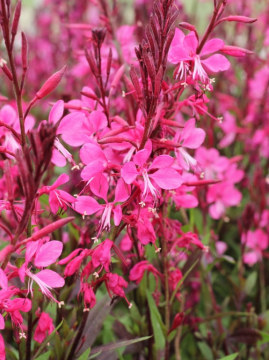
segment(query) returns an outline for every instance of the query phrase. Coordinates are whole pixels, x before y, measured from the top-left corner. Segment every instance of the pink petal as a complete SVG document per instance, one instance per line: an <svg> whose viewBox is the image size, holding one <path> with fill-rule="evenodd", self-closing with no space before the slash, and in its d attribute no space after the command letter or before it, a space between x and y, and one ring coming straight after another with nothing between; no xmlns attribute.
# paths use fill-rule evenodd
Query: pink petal
<svg viewBox="0 0 269 360"><path fill-rule="evenodd" d="M254 252L249 252L243 255L243 259L244 263L249 264L247 265L252 266L257 263L260 259L259 253L252 251Z"/></svg>
<svg viewBox="0 0 269 360"><path fill-rule="evenodd" d="M49 117L49 122L55 124L60 120L63 115L64 111L64 101L60 100L59 99L53 106L50 112Z"/></svg>
<svg viewBox="0 0 269 360"><path fill-rule="evenodd" d="M85 114L84 114L80 112L72 112L63 118L58 128L57 133L57 134L61 134L64 141L68 144L72 146L79 146L84 144L88 139L83 128L83 123L87 120Z"/></svg>
<svg viewBox="0 0 269 360"><path fill-rule="evenodd" d="M107 195L109 186L108 183L107 179L103 174L99 174L91 181L90 186L91 191L97 196L107 201Z"/></svg>
<svg viewBox="0 0 269 360"><path fill-rule="evenodd" d="M176 27L175 32L173 39L171 43L171 48L174 48L176 46L180 46L178 45L182 46L182 44L185 38L185 33L184 35L183 31L178 28L177 29Z"/></svg>
<svg viewBox="0 0 269 360"><path fill-rule="evenodd" d="M214 219L220 219L225 212L225 207L221 201L216 201L216 203L212 204L209 208L209 212L210 216Z"/></svg>
<svg viewBox="0 0 269 360"><path fill-rule="evenodd" d="M188 53L191 55L197 54L196 53L196 52L198 45L198 41L196 36L194 32L192 31L186 36L185 37L184 42L183 40L183 45Z"/></svg>
<svg viewBox="0 0 269 360"><path fill-rule="evenodd" d="M224 45L224 44L223 40L216 38L215 38L206 42L201 52L201 55L206 55L211 54L220 50Z"/></svg>
<svg viewBox="0 0 269 360"><path fill-rule="evenodd" d="M33 116L29 115L25 118L25 131L26 133L34 127L35 123L35 118ZM20 127L18 130L19 134L20 132Z"/></svg>
<svg viewBox="0 0 269 360"><path fill-rule="evenodd" d="M89 196L79 196L77 199L76 203L74 205L74 210L81 214L91 215L100 210L103 208L95 199Z"/></svg>
<svg viewBox="0 0 269 360"><path fill-rule="evenodd" d="M52 288L54 288L63 287L65 283L64 279L57 273L51 270L46 269L41 271L35 275L37 277L42 281L48 286Z"/></svg>
<svg viewBox="0 0 269 360"><path fill-rule="evenodd" d="M66 159L57 149L53 149L53 152L51 162L55 165L59 167L64 167L66 164Z"/></svg>
<svg viewBox="0 0 269 360"><path fill-rule="evenodd" d="M121 170L121 175L123 179L127 184L131 184L136 178L138 174L137 169L136 171L136 167L134 163L135 162L129 162L125 164L124 165Z"/></svg>
<svg viewBox="0 0 269 360"><path fill-rule="evenodd" d="M169 168L165 168L157 171L153 174L150 174L149 177L153 179L160 188L169 190L178 188L182 183L182 181L181 177L175 169Z"/></svg>
<svg viewBox="0 0 269 360"><path fill-rule="evenodd" d="M172 166L172 165L174 162L174 158L168 155L160 155L155 158L149 168L149 169L153 169L166 168Z"/></svg>
<svg viewBox="0 0 269 360"><path fill-rule="evenodd" d="M115 226L118 226L120 224L122 217L122 210L121 205L117 205L114 209L113 211L114 215L114 222Z"/></svg>
<svg viewBox="0 0 269 360"><path fill-rule="evenodd" d="M17 114L14 108L9 105L4 105L1 110L0 112L0 116L1 120L2 121L6 124L11 125L13 125L16 120L17 116Z"/></svg>
<svg viewBox="0 0 269 360"><path fill-rule="evenodd" d="M34 263L36 267L46 267L56 262L57 258L61 255L63 248L63 243L59 241L53 240L48 242L41 246L35 257Z"/></svg>
<svg viewBox="0 0 269 360"><path fill-rule="evenodd" d="M90 163L98 160L104 162L106 165L107 161L106 158L103 152L103 151L99 145L91 143L87 143L83 145L83 146L80 150L80 158L83 163L86 164L86 165Z"/></svg>
<svg viewBox="0 0 269 360"><path fill-rule="evenodd" d="M55 191L51 191L49 195L49 202L52 213L55 214L57 213L60 207L59 199L57 198L56 193Z"/></svg>
<svg viewBox="0 0 269 360"><path fill-rule="evenodd" d="M177 64L182 61L186 61L191 59L187 52L182 46L181 44L170 49L169 53L168 54L168 61L172 63L173 64Z"/></svg>
<svg viewBox="0 0 269 360"><path fill-rule="evenodd" d="M218 54L217 54L210 56L208 59L202 60L203 65L207 67L206 68L212 72L216 72L228 70L230 66L230 62L227 60L225 56Z"/></svg>
<svg viewBox="0 0 269 360"><path fill-rule="evenodd" d="M103 129L107 126L107 119L104 113L100 111L94 111L90 113L89 120L91 124L94 131L95 132L99 131Z"/></svg>
<svg viewBox="0 0 269 360"><path fill-rule="evenodd" d="M26 244L26 249L25 260L27 264L30 262L43 242L43 240L39 240L37 241L31 241Z"/></svg>
<svg viewBox="0 0 269 360"><path fill-rule="evenodd" d="M68 182L69 180L69 176L67 174L63 173L64 174L61 174L55 182L51 185L50 190L55 189L60 186Z"/></svg>
<svg viewBox="0 0 269 360"><path fill-rule="evenodd" d="M7 277L5 273L2 269L1 267L0 269L0 284L1 288L5 290L6 288L7 290L8 285L8 281Z"/></svg>
<svg viewBox="0 0 269 360"><path fill-rule="evenodd" d="M143 166L146 162L150 155L150 151L146 149L144 149L139 151L134 155L133 159L134 163L139 166Z"/></svg>
<svg viewBox="0 0 269 360"><path fill-rule="evenodd" d="M206 135L204 130L200 128L196 128L195 125L195 119L191 119L186 122L186 123L181 135L181 139L183 139L182 147L186 147L192 149L196 149L201 146L201 145L204 141Z"/></svg>
<svg viewBox="0 0 269 360"><path fill-rule="evenodd" d="M94 109L96 101L90 98L83 95L82 94L81 99L82 101L84 106L86 106L90 109ZM94 91L89 87L85 86L82 88L82 92L89 94L95 95Z"/></svg>
<svg viewBox="0 0 269 360"><path fill-rule="evenodd" d="M115 191L115 203L119 202L123 202L127 200L129 197L129 191L128 187L124 181L120 178L117 183Z"/></svg>
<svg viewBox="0 0 269 360"><path fill-rule="evenodd" d="M5 322L3 317L0 313L0 330L3 330L5 327ZM1 355L0 358L1 360Z"/></svg>
<svg viewBox="0 0 269 360"><path fill-rule="evenodd" d="M198 206L198 201L196 197L194 195L190 194L186 194L182 195L176 196L174 198L175 204L179 207L190 208L194 208Z"/></svg>
<svg viewBox="0 0 269 360"><path fill-rule="evenodd" d="M96 175L103 172L104 171L106 167L102 161L98 160L96 160L89 164L82 170L81 175L82 179L87 181L90 180Z"/></svg>

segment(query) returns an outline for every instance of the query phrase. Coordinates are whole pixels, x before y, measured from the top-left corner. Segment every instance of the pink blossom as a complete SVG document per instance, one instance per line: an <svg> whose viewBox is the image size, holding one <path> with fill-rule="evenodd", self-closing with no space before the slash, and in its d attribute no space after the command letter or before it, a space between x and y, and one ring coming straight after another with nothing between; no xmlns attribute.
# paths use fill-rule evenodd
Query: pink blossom
<svg viewBox="0 0 269 360"><path fill-rule="evenodd" d="M145 271L152 272L156 279L158 279L158 276L160 276L160 274L156 268L151 264L147 261L140 261L131 269L130 273L129 278L131 281L135 281L138 285L141 282L144 275Z"/></svg>
<svg viewBox="0 0 269 360"><path fill-rule="evenodd" d="M67 208L71 206L71 204L75 202L77 200L75 198L65 191L56 189L62 185L69 181L69 176L65 174L63 174L59 176L59 178L50 186L44 186L38 191L40 197L43 194L49 194L49 203L53 214L56 214L59 209L60 208L62 208L66 212Z"/></svg>
<svg viewBox="0 0 269 360"><path fill-rule="evenodd" d="M181 80L186 81L187 75L191 72L193 80L199 80L204 83L209 82L207 71L216 72L227 70L230 66L229 61L221 54L214 54L223 48L224 42L220 39L215 38L208 41L204 45L200 54L197 53L198 43L197 35L193 31L185 36L183 32L177 28L172 42L168 56L168 61L174 64L179 64L176 75Z"/></svg>
<svg viewBox="0 0 269 360"><path fill-rule="evenodd" d="M243 256L243 261L250 266L252 266L256 263L262 260L262 252L269 246L268 237L265 232L260 229L258 229L254 231L250 230L245 234L242 235L241 242L247 247L247 251Z"/></svg>
<svg viewBox="0 0 269 360"><path fill-rule="evenodd" d="M124 180L127 184L132 184L136 179L139 176L143 177L144 187L142 196L145 201L149 193L153 198L155 203L160 196L158 189L152 182L156 183L159 188L168 190L175 189L181 185L182 181L180 176L176 170L172 167L174 160L171 156L167 155L161 155L156 157L153 161L149 167L147 163L151 153L151 145L148 149L146 148L137 152L133 157L133 161L125 163L121 170L121 175Z"/></svg>
<svg viewBox="0 0 269 360"><path fill-rule="evenodd" d="M113 212L114 222L117 227L120 223L122 218L122 211L121 206L118 202L123 202L127 200L129 196L129 192L128 188L125 184L122 179L118 180L115 190L115 200L111 202L107 202L108 182L105 176L101 174L97 175L90 184L91 189L94 194L99 197L106 201L106 205L100 204L92 197L88 196L79 196L74 206L74 210L81 214L85 216L93 214L100 211L102 212L101 219L99 225L99 229L97 235L97 239L101 233L101 232L110 230L111 222L111 216Z"/></svg>
<svg viewBox="0 0 269 360"><path fill-rule="evenodd" d="M197 168L197 160L188 153L185 148L190 149L197 149L201 146L204 141L206 135L204 130L200 128L195 128L195 119L191 118L185 124L183 129L181 132L177 132L176 136L174 140L182 145L177 149L177 160L182 167L186 170L195 169Z"/></svg>
<svg viewBox="0 0 269 360"><path fill-rule="evenodd" d="M0 335L0 360L5 360L6 358L5 347L4 340L1 334Z"/></svg>
<svg viewBox="0 0 269 360"><path fill-rule="evenodd" d="M49 314L42 312L39 318L34 334L34 340L41 344L45 339L45 338L53 332L54 328L53 321Z"/></svg>
<svg viewBox="0 0 269 360"><path fill-rule="evenodd" d="M207 194L207 201L209 204L214 203L209 206L209 212L213 219L218 219L222 217L225 213L227 207L239 205L242 197L241 193L229 182L221 182L220 184L216 184L209 187Z"/></svg>

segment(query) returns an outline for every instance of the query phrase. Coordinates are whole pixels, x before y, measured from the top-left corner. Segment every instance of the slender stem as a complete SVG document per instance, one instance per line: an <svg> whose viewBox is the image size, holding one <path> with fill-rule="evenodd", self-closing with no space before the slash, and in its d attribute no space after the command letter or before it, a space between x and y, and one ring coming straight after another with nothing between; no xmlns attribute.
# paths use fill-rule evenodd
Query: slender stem
<svg viewBox="0 0 269 360"><path fill-rule="evenodd" d="M19 84L15 65L13 56L12 45L10 39L9 26L9 22L8 17L6 12L6 8L4 0L1 0L2 13L3 19L3 33L7 52L9 60L11 71L13 78L13 86L16 99L17 106L19 118L21 134L21 142L22 148L24 148L25 142L25 135L24 118L22 106L22 96Z"/></svg>
<svg viewBox="0 0 269 360"><path fill-rule="evenodd" d="M31 350L32 332L32 311L31 309L28 313L27 333L26 346L26 353L25 360L31 360Z"/></svg>
<svg viewBox="0 0 269 360"><path fill-rule="evenodd" d="M259 266L260 284L260 293L261 305L260 303L261 309L261 313L265 313L266 309L266 292L265 275L265 269L263 261L262 261Z"/></svg>
<svg viewBox="0 0 269 360"><path fill-rule="evenodd" d="M77 332L77 334L74 340L70 351L68 355L67 360L73 360L74 358L75 352L77 348L84 330L87 320L89 313L88 311L87 311L83 313L82 321L81 322L79 328Z"/></svg>
<svg viewBox="0 0 269 360"><path fill-rule="evenodd" d="M198 55L201 51L210 34L214 28L215 22L219 14L220 9L222 5L227 1L225 0L220 0L217 6L215 6L213 14L210 22L202 39L197 49L197 53Z"/></svg>

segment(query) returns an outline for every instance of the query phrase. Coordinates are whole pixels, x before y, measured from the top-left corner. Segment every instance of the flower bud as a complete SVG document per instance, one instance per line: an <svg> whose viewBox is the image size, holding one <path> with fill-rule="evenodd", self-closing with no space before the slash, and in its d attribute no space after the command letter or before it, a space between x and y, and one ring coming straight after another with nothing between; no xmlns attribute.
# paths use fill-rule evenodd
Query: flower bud
<svg viewBox="0 0 269 360"><path fill-rule="evenodd" d="M41 88L36 94L35 96L37 99L41 99L48 95L50 93L57 87L63 76L66 70L67 66L64 66L62 69L52 75L44 84Z"/></svg>

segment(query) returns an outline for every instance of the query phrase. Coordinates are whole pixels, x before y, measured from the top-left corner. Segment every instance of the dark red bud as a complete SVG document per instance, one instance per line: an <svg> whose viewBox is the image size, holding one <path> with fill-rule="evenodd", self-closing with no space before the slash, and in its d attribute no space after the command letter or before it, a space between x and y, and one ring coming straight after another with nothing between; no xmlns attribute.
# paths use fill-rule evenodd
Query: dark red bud
<svg viewBox="0 0 269 360"><path fill-rule="evenodd" d="M43 98L53 91L58 85L62 78L66 70L67 66L64 66L62 69L52 75L44 84L41 88L36 94L36 98L38 99L42 99Z"/></svg>
<svg viewBox="0 0 269 360"><path fill-rule="evenodd" d="M21 13L21 0L19 0L16 5L15 12L14 11L14 16L12 24L11 33L13 36L14 38L17 33L18 26Z"/></svg>
<svg viewBox="0 0 269 360"><path fill-rule="evenodd" d="M24 33L22 32L21 36L22 46L21 52L22 64L23 70L26 71L28 66L28 45L26 37Z"/></svg>

